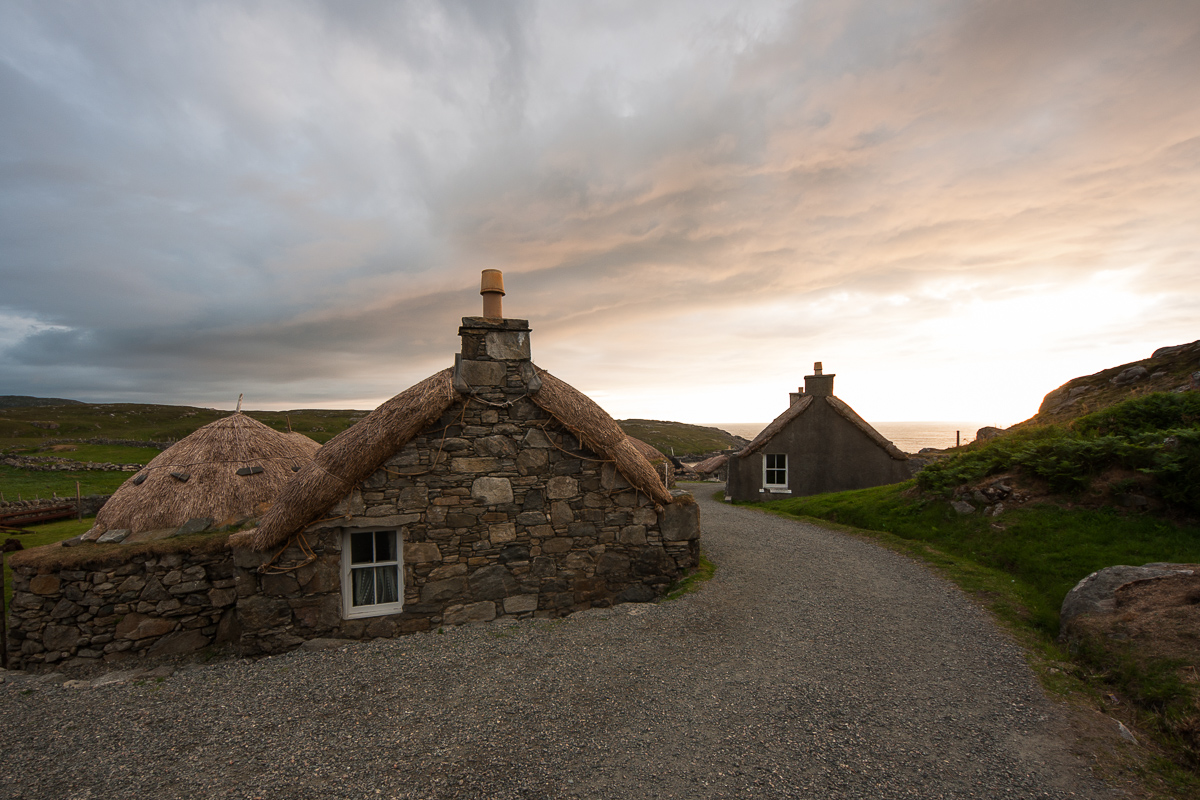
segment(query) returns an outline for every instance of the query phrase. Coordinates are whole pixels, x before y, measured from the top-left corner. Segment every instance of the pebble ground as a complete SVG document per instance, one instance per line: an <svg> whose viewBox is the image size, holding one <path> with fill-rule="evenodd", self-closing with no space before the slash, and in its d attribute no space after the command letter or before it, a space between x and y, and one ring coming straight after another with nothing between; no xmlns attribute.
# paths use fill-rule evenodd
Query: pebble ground
<svg viewBox="0 0 1200 800"><path fill-rule="evenodd" d="M486 624L255 660L223 660L128 680L62 682L63 678L8 673L0 688L0 797L78 800L108 798L634 798L1114 798L1068 750L1060 715L1042 694L1019 649L955 588L915 562L856 538L710 500L716 485L693 486L702 505L703 543L719 571L701 591L672 602L594 610L563 620Z"/></svg>

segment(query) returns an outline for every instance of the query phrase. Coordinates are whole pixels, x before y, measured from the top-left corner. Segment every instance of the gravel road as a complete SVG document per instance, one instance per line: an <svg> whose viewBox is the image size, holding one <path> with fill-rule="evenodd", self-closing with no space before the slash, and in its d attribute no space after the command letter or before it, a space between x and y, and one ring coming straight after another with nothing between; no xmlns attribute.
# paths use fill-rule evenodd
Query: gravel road
<svg viewBox="0 0 1200 800"><path fill-rule="evenodd" d="M702 591L663 605L626 605L551 622L494 623L249 661L229 660L182 669L170 676L83 686L9 673L0 688L0 798L527 798L970 798L1113 797L1068 750L1057 709L1043 697L1019 650L955 588L907 558L843 534L711 501L713 486L695 487L702 506L704 546L719 569Z"/></svg>

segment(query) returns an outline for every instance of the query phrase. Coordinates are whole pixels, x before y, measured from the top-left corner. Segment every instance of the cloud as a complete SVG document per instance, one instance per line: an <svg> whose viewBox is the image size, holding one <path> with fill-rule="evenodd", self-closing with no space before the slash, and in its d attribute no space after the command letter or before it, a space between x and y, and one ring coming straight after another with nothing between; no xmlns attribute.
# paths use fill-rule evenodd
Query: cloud
<svg viewBox="0 0 1200 800"><path fill-rule="evenodd" d="M987 386L989 371L1022 370L1031 388L987 390L1008 422L1032 412L1029 401L1089 366L1191 338L1200 291L1194 211L1200 199L1200 108L1187 101L1200 66L1200 10L1193 2L914 2L604 3L260 2L7 5L0 15L0 270L0 315L23 322L0 330L0 365L12 393L74 395L90 399L226 397L247 389L265 405L373 403L451 361L459 316L476 313L478 269L505 269L508 314L531 318L538 362L635 417L640 403L698 421L774 414L726 387L742 385L757 397L794 388L814 359L849 364L841 385L853 391L860 375L924 374L929 392L980 404L949 389L962 375ZM921 405L871 391L878 413L894 419L923 413ZM1095 293L1107 275L1123 275L1119 291ZM680 401L679 385L714 401ZM927 414L971 417L944 404Z"/></svg>

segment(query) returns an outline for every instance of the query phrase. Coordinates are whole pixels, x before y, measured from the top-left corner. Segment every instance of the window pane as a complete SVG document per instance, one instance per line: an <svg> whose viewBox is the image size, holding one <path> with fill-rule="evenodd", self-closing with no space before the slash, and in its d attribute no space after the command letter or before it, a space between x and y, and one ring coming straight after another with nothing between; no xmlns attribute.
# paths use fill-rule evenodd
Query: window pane
<svg viewBox="0 0 1200 800"><path fill-rule="evenodd" d="M375 569L377 593L377 604L399 602L398 589L398 571L396 566L391 565L383 567L379 567Z"/></svg>
<svg viewBox="0 0 1200 800"><path fill-rule="evenodd" d="M375 604L375 569L352 569L353 589L353 606L359 606Z"/></svg>
<svg viewBox="0 0 1200 800"><path fill-rule="evenodd" d="M783 486L787 485L787 454L765 454L764 477L766 485L779 486Z"/></svg>
<svg viewBox="0 0 1200 800"><path fill-rule="evenodd" d="M395 546L396 538L395 532L391 531L379 531L375 533L375 561L379 562L396 560Z"/></svg>
<svg viewBox="0 0 1200 800"><path fill-rule="evenodd" d="M373 554L373 532L356 532L351 534L351 564L358 564L371 563L375 560Z"/></svg>

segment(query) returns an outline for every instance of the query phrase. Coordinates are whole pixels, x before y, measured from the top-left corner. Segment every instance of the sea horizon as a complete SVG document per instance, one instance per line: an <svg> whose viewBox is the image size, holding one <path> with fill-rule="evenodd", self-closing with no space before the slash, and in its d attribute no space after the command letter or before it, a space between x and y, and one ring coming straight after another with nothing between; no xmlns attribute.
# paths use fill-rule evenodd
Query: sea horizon
<svg viewBox="0 0 1200 800"><path fill-rule="evenodd" d="M979 429L987 426L1006 427L993 422L967 421L877 421L870 424L900 449L906 452L915 453L926 447L941 449L955 446L956 442L964 444L974 440ZM697 423L706 427L713 427L747 439L754 439L770 422L715 423Z"/></svg>

